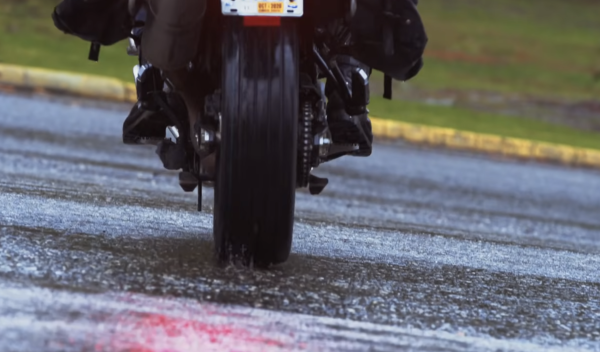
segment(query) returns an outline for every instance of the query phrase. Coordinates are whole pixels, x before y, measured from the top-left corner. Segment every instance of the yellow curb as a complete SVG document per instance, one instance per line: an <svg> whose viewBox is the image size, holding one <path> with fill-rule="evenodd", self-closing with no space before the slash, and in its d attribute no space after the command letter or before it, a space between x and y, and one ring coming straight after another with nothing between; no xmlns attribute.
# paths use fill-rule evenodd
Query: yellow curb
<svg viewBox="0 0 600 352"><path fill-rule="evenodd" d="M14 65L0 64L0 84L8 86L14 86L25 89L30 89L35 91L44 90L71 94L91 98L124 102L131 101L135 101L135 85L125 83L117 79L91 75L85 75L55 71L44 69L18 66Z"/></svg>
<svg viewBox="0 0 600 352"><path fill-rule="evenodd" d="M493 153L514 157L550 161L577 166L596 167L600 168L600 151L596 150L522 139L470 132L451 129L413 124L388 120L372 117L373 134L382 138L403 139L410 142L466 150Z"/></svg>
<svg viewBox="0 0 600 352"><path fill-rule="evenodd" d="M402 139L409 142L458 149L491 153L514 157L558 162L570 165L600 168L600 151L591 149L579 148L563 145L506 137L462 131L452 129L412 124L372 117L373 134L377 137L392 139ZM117 79L100 76L69 73L14 65L0 64L0 86L30 89L35 92L44 91L57 92L97 99L124 102L137 102L135 84L123 82Z"/></svg>

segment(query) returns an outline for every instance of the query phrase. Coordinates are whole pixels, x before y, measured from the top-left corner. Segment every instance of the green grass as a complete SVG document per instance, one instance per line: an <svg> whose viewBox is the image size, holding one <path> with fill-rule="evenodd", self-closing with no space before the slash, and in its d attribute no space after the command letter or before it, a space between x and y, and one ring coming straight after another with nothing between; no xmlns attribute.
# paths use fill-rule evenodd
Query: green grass
<svg viewBox="0 0 600 352"><path fill-rule="evenodd" d="M482 90L511 93L518 93L544 97L563 97L577 99L598 99L600 95L600 1L581 0L428 0L420 3L419 8L430 39L425 54L425 69L409 83L423 89L437 90L441 89ZM78 39L62 34L54 28L50 16L53 7L60 0L1 0L0 5L0 62L4 62L105 75L131 80L131 68L135 63L135 58L125 56L125 43L103 48L99 64L87 61L88 44Z"/></svg>
<svg viewBox="0 0 600 352"><path fill-rule="evenodd" d="M370 106L370 115L381 118L426 125L450 128L461 130L519 138L545 142L562 144L585 148L600 149L600 136L596 133L578 130L558 125L531 119L520 118L473 111L468 109L454 107L426 105L421 103L390 100L374 97Z"/></svg>
<svg viewBox="0 0 600 352"><path fill-rule="evenodd" d="M486 91L515 94L552 99L556 98L598 100L600 96L600 1L582 0L426 0L420 2L419 8L425 22L430 40L425 55L425 66L419 75L408 83L395 83L416 87L426 92L441 90ZM136 58L127 56L125 43L103 48L98 64L87 60L89 43L61 33L54 28L50 15L58 0L0 0L0 62L111 76L132 82L132 66L136 64ZM373 114L380 117L444 127L600 149L600 139L598 135L530 119L489 114L459 108L432 106L414 102L387 101L373 97L370 108ZM378 84L382 76L378 72L372 78L374 84Z"/></svg>
<svg viewBox="0 0 600 352"><path fill-rule="evenodd" d="M102 47L99 62L94 62L87 60L89 48L89 43L74 37L63 34L54 27L51 17L53 7L60 0L0 0L0 63L7 63L84 73L90 73L115 77L128 81L133 81L132 67L137 63L137 59L126 55L126 43L122 42L110 47Z"/></svg>
<svg viewBox="0 0 600 352"><path fill-rule="evenodd" d="M449 89L482 90L526 94L536 96L582 99L599 99L600 89L600 1L581 0L428 0L420 2L419 7L430 39L425 56L425 68L413 81L416 86L428 89Z"/></svg>

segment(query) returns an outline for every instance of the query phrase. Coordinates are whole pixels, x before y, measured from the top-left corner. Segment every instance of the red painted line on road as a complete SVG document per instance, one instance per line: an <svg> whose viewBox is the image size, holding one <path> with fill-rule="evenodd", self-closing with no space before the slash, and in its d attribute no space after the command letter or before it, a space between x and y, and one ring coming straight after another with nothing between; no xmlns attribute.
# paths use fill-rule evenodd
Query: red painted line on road
<svg viewBox="0 0 600 352"><path fill-rule="evenodd" d="M271 329L264 330L265 336L260 331L252 331L244 326L244 319L237 320L236 318L250 318L246 315L230 312L226 309L219 309L216 305L199 303L182 306L181 303L175 304L164 299L147 299L139 295L127 295L118 300L141 309L128 309L103 318L95 316L101 320L95 323L103 325L108 333L89 337L94 341L96 351L164 352L195 351L221 351L238 352L303 350L307 344L296 342L292 332L278 339L266 335L272 333ZM172 312L172 314L147 312L148 307L159 312ZM260 324L260 320L253 317L254 322Z"/></svg>
<svg viewBox="0 0 600 352"><path fill-rule="evenodd" d="M256 336L244 329L230 325L214 325L196 320L182 319L159 314L141 314L133 312L124 312L118 315L117 321L107 323L113 323L116 329L115 334L109 337L110 341L96 343L97 351L110 350L125 350L135 352L166 352L189 351L201 351L214 350L235 352L261 350L265 348L274 347L280 349L286 346L285 342L261 336Z"/></svg>

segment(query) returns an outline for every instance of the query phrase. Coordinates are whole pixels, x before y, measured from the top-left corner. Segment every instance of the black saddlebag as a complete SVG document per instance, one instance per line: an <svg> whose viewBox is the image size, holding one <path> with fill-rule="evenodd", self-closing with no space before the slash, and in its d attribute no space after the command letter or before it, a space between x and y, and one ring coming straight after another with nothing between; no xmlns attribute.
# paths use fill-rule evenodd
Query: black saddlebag
<svg viewBox="0 0 600 352"><path fill-rule="evenodd" d="M355 58L374 69L381 71L397 80L407 80L415 76L423 66L422 57L428 40L422 20L416 8L416 0L357 0L357 9L350 23L350 28L353 39L352 54Z"/></svg>
<svg viewBox="0 0 600 352"><path fill-rule="evenodd" d="M132 25L130 16L128 10L128 0L63 0L60 4L56 6L52 15L55 26L60 30L64 32L78 37L84 40L108 46L127 38L131 30Z"/></svg>

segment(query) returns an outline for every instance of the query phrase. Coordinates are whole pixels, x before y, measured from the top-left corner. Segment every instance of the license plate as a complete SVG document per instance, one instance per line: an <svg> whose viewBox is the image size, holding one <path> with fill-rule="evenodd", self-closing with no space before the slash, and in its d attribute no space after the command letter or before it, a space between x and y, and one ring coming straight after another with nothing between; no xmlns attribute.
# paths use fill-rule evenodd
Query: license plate
<svg viewBox="0 0 600 352"><path fill-rule="evenodd" d="M284 3L282 2L258 2L258 12L261 14L270 14L275 13L279 14L284 12L283 11Z"/></svg>
<svg viewBox="0 0 600 352"><path fill-rule="evenodd" d="M221 0L223 15L236 16L267 16L290 17L301 17L303 14L303 0L287 0L271 1L267 0L263 1L251 0Z"/></svg>

